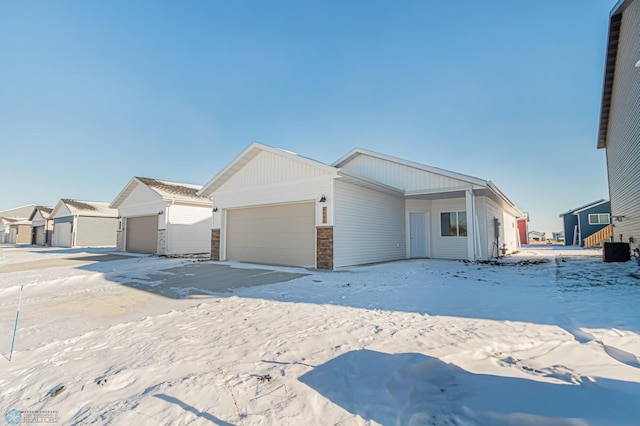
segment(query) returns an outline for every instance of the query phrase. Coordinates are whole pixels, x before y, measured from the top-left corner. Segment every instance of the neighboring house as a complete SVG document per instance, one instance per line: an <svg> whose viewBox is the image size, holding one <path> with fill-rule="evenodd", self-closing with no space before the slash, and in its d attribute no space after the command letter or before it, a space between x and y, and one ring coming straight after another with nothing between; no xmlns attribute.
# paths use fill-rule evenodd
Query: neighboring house
<svg viewBox="0 0 640 426"><path fill-rule="evenodd" d="M564 232L560 231L561 232L554 232L552 233L553 241L558 242L564 242L565 240L564 236Z"/></svg>
<svg viewBox="0 0 640 426"><path fill-rule="evenodd" d="M547 233L538 231L532 230L528 232L528 237L530 242L537 242L544 243L546 240L546 234Z"/></svg>
<svg viewBox="0 0 640 426"><path fill-rule="evenodd" d="M618 241L636 243L640 242L640 54L640 0L626 0L618 2L611 12L606 59L598 140L597 148L606 150L609 196L611 204L611 214L615 218L614 239Z"/></svg>
<svg viewBox="0 0 640 426"><path fill-rule="evenodd" d="M139 177L133 177L109 207L119 210L120 224L118 232L118 251L144 253L152 253L162 255L173 255L209 253L211 246L210 234L212 215L212 202L206 197L196 195L201 186Z"/></svg>
<svg viewBox="0 0 640 426"><path fill-rule="evenodd" d="M18 224L13 229L13 235L9 225L21 221L28 221L30 217L35 209L35 205L27 205L2 211L0 211L0 243L7 243L16 244L18 239L18 234L20 229ZM22 241L25 237L25 235L30 234L31 230L27 231L23 231L19 239ZM21 228L25 229L25 223L23 223ZM31 241L29 236L29 241L26 242L28 245Z"/></svg>
<svg viewBox="0 0 640 426"><path fill-rule="evenodd" d="M354 149L331 166L284 150L253 143L206 184L198 193L213 200L213 228L211 232L211 258L217 260L232 260L333 269L339 267L408 258L432 258L475 260L489 259L519 249L516 218L523 215L492 182L361 149Z"/></svg>
<svg viewBox="0 0 640 426"><path fill-rule="evenodd" d="M51 239L53 228L53 219L50 218L53 208L41 206L36 206L32 214L29 219L33 228L33 233L32 244L47 246L51 245Z"/></svg>
<svg viewBox="0 0 640 426"><path fill-rule="evenodd" d="M565 245L578 245L584 247L584 240L602 229L611 223L610 217L611 205L609 201L602 199L570 210L559 215L563 222L563 229L565 240Z"/></svg>
<svg viewBox="0 0 640 426"><path fill-rule="evenodd" d="M31 222L27 219L23 219L21 220L16 220L9 224L9 244L32 244L32 227Z"/></svg>
<svg viewBox="0 0 640 426"><path fill-rule="evenodd" d="M58 247L103 247L116 246L116 233L118 226L117 210L109 208L109 203L103 202L84 201L65 199L61 199L54 208L50 216L53 221L52 245Z"/></svg>
<svg viewBox="0 0 640 426"><path fill-rule="evenodd" d="M528 235L529 231L528 226L530 219L529 213L524 212L522 217L517 218L517 224L519 240L520 245L528 244L529 243L528 239Z"/></svg>

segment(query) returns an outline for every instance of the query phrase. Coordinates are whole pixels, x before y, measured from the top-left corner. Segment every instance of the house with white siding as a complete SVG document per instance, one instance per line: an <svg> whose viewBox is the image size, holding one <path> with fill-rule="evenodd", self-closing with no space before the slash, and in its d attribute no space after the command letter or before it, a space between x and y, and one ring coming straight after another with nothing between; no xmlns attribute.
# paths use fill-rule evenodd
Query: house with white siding
<svg viewBox="0 0 640 426"><path fill-rule="evenodd" d="M504 255L519 250L519 244L516 220L523 214L494 184L489 181L358 148L329 165L283 150L254 142L199 190L199 195L210 197L213 204L213 217L211 234L211 258L217 260L230 260L331 269L353 265L410 258L425 258L483 260Z"/></svg>
<svg viewBox="0 0 640 426"><path fill-rule="evenodd" d="M33 229L33 239L32 243L38 245L47 246L51 245L51 238L53 230L53 219L50 217L53 210L53 207L36 206L33 212L29 218Z"/></svg>
<svg viewBox="0 0 640 426"><path fill-rule="evenodd" d="M0 211L0 243L21 244L31 244L31 224L28 222L35 209L36 205L28 205Z"/></svg>
<svg viewBox="0 0 640 426"><path fill-rule="evenodd" d="M116 233L118 225L117 210L110 208L108 202L102 202L61 199L56 205L51 213L50 217L53 221L52 246L61 247L116 247Z"/></svg>
<svg viewBox="0 0 640 426"><path fill-rule="evenodd" d="M640 242L640 0L621 0L615 5L610 14L610 19L599 128L597 148L606 150L606 157L611 215L614 227L612 231L614 241L628 243L633 247L638 247Z"/></svg>
<svg viewBox="0 0 640 426"><path fill-rule="evenodd" d="M212 203L207 197L196 195L202 186L134 176L109 206L118 210L119 221L117 247L119 251L165 255L210 254L210 232L212 216Z"/></svg>

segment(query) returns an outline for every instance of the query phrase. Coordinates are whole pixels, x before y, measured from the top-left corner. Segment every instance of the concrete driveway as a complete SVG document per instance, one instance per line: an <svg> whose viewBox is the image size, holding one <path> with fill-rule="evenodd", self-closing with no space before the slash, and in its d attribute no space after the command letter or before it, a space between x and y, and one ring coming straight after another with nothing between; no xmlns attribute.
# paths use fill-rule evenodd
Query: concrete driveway
<svg viewBox="0 0 640 426"><path fill-rule="evenodd" d="M68 266L74 266L92 263L126 259L132 258L129 256L113 254L89 254L91 255L72 256L66 257L52 258L40 260L6 264L1 266L0 267L0 273L5 273L26 271L53 267Z"/></svg>
<svg viewBox="0 0 640 426"><path fill-rule="evenodd" d="M191 298L202 296L208 296L218 293L230 292L239 288L286 282L305 276L310 274L279 271L264 269L254 269L233 267L228 265L205 263L197 263L168 269L156 274L151 274L143 279L138 278L133 282L122 282L122 284L174 299Z"/></svg>

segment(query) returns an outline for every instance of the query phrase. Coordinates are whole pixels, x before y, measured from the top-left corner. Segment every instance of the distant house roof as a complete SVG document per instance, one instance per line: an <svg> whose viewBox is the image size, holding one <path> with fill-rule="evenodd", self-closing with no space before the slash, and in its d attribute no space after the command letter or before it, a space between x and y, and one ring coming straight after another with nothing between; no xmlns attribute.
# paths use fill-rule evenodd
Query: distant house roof
<svg viewBox="0 0 640 426"><path fill-rule="evenodd" d="M118 217L118 211L109 207L109 203L105 202L101 202L69 199L61 199L56 205L50 216L54 218L63 206L66 206L73 216L112 217Z"/></svg>
<svg viewBox="0 0 640 426"><path fill-rule="evenodd" d="M211 204L211 201L205 196L198 195L198 191L202 188L200 185L173 182L143 177L133 177L130 181L110 205L111 208L119 208L122 203L131 192L139 185L144 185L159 195L162 199L167 200L189 203L202 204Z"/></svg>
<svg viewBox="0 0 640 426"><path fill-rule="evenodd" d="M610 13L610 23L609 28L605 68L600 118L597 147L599 149L606 148L611 104L613 89L618 47L622 20L622 14L635 0L619 0Z"/></svg>
<svg viewBox="0 0 640 426"><path fill-rule="evenodd" d="M1 211L0 212L0 218L28 218L32 214L35 209L36 205L26 205L24 206L18 207Z"/></svg>
<svg viewBox="0 0 640 426"><path fill-rule="evenodd" d="M560 214L559 217L563 218L562 217L569 214L574 214L578 212L580 212L589 208L591 208L604 203L608 202L608 200L602 199L599 200L595 201L581 206L570 210Z"/></svg>
<svg viewBox="0 0 640 426"><path fill-rule="evenodd" d="M28 220L32 221L38 211L39 211L42 216L44 219L48 219L51 214L53 210L53 207L37 206L35 206L35 208L33 212L28 219Z"/></svg>

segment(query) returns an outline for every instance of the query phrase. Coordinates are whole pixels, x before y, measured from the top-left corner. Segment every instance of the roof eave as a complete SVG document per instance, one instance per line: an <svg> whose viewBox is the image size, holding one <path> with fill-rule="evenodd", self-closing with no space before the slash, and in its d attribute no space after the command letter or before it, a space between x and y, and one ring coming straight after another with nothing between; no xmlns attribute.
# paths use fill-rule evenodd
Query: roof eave
<svg viewBox="0 0 640 426"><path fill-rule="evenodd" d="M635 0L619 0L610 12L609 27L607 42L607 49L605 59L605 65L599 126L598 135L597 149L602 149L607 147L607 138L613 89L619 39L621 27L622 15L623 11Z"/></svg>
<svg viewBox="0 0 640 426"><path fill-rule="evenodd" d="M475 185L483 186L487 186L488 181L482 179L467 175L415 162L384 154L360 148L355 148L332 164L333 167L340 168L359 155L365 155L391 162L404 166L448 177Z"/></svg>

